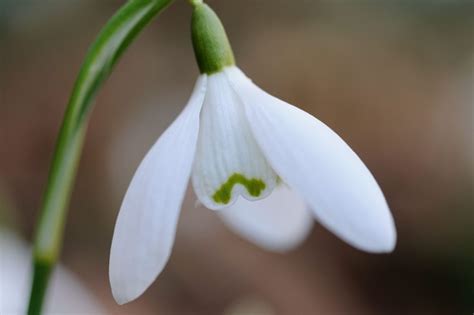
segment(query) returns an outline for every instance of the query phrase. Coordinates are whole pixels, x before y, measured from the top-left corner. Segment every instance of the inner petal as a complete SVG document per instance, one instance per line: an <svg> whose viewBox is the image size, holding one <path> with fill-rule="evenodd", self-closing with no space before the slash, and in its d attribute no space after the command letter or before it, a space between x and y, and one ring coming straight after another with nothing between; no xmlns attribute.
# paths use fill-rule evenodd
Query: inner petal
<svg viewBox="0 0 474 315"><path fill-rule="evenodd" d="M201 121L192 176L193 187L200 201L208 208L217 210L228 206L235 202L236 198L240 195L249 200L257 200L268 196L276 185L277 176L261 152L253 136L245 116L244 108L230 86L224 73L218 73L208 76L208 86L200 117Z"/></svg>

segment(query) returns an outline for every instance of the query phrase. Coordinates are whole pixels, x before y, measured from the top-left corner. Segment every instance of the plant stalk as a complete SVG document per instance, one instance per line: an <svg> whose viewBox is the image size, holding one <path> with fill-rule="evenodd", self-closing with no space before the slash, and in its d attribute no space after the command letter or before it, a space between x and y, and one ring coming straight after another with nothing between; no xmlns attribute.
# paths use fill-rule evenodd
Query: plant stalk
<svg viewBox="0 0 474 315"><path fill-rule="evenodd" d="M88 119L96 94L111 73L115 65L125 50L150 21L174 0L128 0L106 24L90 48L74 85L57 141L41 209L34 242L33 263L33 276L28 311L28 315L41 315L42 308L50 277L60 254L68 205L83 145Z"/></svg>

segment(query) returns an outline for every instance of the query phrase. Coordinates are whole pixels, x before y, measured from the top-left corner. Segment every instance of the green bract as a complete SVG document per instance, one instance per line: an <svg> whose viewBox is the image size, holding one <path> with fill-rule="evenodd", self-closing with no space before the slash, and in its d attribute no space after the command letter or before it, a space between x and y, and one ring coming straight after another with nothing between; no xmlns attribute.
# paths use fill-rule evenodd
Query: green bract
<svg viewBox="0 0 474 315"><path fill-rule="evenodd" d="M204 73L209 75L220 71L227 66L231 66L235 64L234 56L224 28L220 20L213 10L207 4L196 2L194 5L194 10L192 16L192 41L197 62L201 73Z"/></svg>

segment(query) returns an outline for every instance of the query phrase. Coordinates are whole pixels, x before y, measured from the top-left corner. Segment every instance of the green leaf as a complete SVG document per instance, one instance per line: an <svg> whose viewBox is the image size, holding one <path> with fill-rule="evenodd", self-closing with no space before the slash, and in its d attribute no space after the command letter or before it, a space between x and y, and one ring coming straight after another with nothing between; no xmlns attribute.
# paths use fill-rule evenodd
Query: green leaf
<svg viewBox="0 0 474 315"><path fill-rule="evenodd" d="M40 314L51 271L58 258L61 246L68 203L72 188L87 126L87 118L92 108L93 100L104 82L110 75L115 65L125 50L148 23L173 0L130 0L111 18L102 30L89 50L80 71L73 89L58 138L40 214L36 233L33 259L34 271L28 314Z"/></svg>

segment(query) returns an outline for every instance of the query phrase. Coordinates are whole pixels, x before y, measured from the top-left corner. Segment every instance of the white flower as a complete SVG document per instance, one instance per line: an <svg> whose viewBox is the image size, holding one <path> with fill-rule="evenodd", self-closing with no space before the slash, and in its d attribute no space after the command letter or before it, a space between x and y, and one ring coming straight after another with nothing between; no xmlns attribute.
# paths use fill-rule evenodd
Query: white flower
<svg viewBox="0 0 474 315"><path fill-rule="evenodd" d="M392 217L381 190L366 166L340 137L324 124L309 114L268 94L255 85L234 65L213 74L201 74L190 99L184 110L149 151L136 172L125 196L116 224L110 256L110 279L114 296L118 303L125 303L141 295L163 269L170 255L182 202L190 176L198 199L208 208L219 211L227 224L248 239L268 249L283 251L296 245L305 238L312 225L311 213L325 227L356 248L370 252L388 252L393 250L396 240L396 233Z"/></svg>

